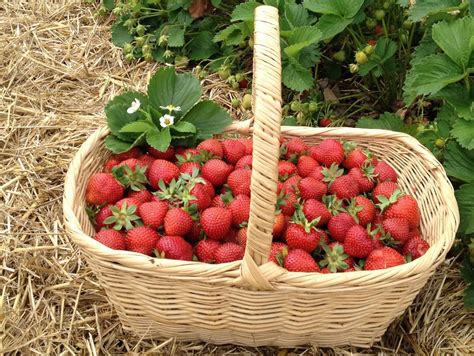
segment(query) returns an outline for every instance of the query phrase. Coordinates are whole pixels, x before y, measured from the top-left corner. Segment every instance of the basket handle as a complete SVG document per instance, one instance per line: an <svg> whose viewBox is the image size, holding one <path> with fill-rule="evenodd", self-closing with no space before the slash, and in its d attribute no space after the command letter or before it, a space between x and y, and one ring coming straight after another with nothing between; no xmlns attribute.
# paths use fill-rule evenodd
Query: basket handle
<svg viewBox="0 0 474 356"><path fill-rule="evenodd" d="M267 262L271 247L277 195L277 169L279 158L280 130L282 110L281 87L281 62L278 9L271 6L258 6L255 11L254 50L253 61L253 111L254 115L253 132L253 159L252 163L250 216L248 225L247 244L241 267L241 277L244 284L260 290L274 289L269 282L267 273L263 274L259 266Z"/></svg>

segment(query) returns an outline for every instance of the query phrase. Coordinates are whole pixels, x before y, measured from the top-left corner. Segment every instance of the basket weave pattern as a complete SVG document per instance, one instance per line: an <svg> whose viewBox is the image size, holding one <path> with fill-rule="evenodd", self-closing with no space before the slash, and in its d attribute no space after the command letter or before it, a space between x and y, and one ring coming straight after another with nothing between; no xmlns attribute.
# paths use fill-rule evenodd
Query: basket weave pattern
<svg viewBox="0 0 474 356"><path fill-rule="evenodd" d="M382 336L389 324L407 308L438 265L442 262L453 242L459 219L457 207L452 188L441 165L429 151L408 135L389 131L345 128L322 128L280 127L281 113L281 86L278 14L275 8L262 6L256 9L254 60L253 103L255 120L236 123L228 128L227 133L253 136L254 145L253 164L251 187L252 193L247 246L243 260L219 265L154 258L131 252L112 250L90 238L95 233L85 211L85 187L90 176L99 171L109 154L102 144L109 131L105 128L97 131L83 144L70 166L66 179L64 198L64 214L67 231L71 238L80 248L114 306L125 328L141 336L166 338L176 336L178 340L202 340L218 344L229 343L254 346L271 345L287 347L305 344L328 346L350 344L367 348ZM329 274L289 272L267 261L272 239L280 135L286 138L300 137L310 144L315 144L326 138L349 140L368 148L395 168L399 176L399 186L418 200L421 212L421 233L431 246L425 255L411 263L384 270Z"/></svg>

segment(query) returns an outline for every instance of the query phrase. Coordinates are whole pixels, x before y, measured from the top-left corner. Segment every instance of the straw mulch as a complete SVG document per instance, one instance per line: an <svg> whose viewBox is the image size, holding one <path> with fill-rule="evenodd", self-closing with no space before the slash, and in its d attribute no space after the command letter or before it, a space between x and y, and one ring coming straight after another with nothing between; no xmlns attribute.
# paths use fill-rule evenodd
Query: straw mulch
<svg viewBox="0 0 474 356"><path fill-rule="evenodd" d="M339 354L352 352L429 354L443 352L474 353L473 315L463 310L462 299L464 286L453 258L440 268L405 315L393 324L381 342L375 344L371 350L359 350L350 348L277 350L270 348L248 348L208 345L201 343L178 343L173 340L142 340L124 332L102 289L77 250L64 233L61 205L64 175L71 159L82 142L98 127L104 125L103 106L113 96L126 88L142 89L157 65L144 63L123 63L120 51L111 45L109 28L112 21L94 20L94 7L78 0L10 0L0 2L0 194L1 198L0 221L0 353L43 354L112 354L144 352L170 354L312 354L316 353ZM205 81L206 93L228 108L231 97L238 95L212 77Z"/></svg>

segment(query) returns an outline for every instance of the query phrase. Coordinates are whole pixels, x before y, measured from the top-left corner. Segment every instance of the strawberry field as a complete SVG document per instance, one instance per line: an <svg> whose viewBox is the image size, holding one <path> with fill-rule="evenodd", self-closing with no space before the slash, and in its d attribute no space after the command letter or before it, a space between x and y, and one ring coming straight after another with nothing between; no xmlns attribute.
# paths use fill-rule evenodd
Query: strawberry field
<svg viewBox="0 0 474 356"><path fill-rule="evenodd" d="M35 2L16 0L0 5L0 42L4 44L0 68L2 108L0 192L5 213L1 216L0 319L0 352L30 354L107 354L152 352L160 354L277 354L281 355L363 353L422 354L446 352L474 353L474 224L474 19L474 4L459 0L380 0L231 1L209 0L178 1L126 0ZM227 125L252 118L252 65L255 8L263 3L279 9L282 70L282 125L298 127L348 127L389 130L409 134L429 149L443 166L453 186L461 218L453 247L408 309L390 325L385 335L368 350L356 347L308 348L246 347L160 339L143 339L124 329L111 302L83 254L66 234L62 203L66 171L77 150L97 128L109 127L104 143L107 155L97 159L95 172L84 182L82 212L91 230L90 237L111 251L217 265L243 259L248 238L254 146L251 139L226 133ZM381 152L348 140L326 139L313 143L294 137L280 140L274 221L269 260L286 271L325 274L363 273L412 264L429 250L433 242L423 237L423 203L416 200L413 187L408 191L399 180L405 169L380 156Z"/></svg>

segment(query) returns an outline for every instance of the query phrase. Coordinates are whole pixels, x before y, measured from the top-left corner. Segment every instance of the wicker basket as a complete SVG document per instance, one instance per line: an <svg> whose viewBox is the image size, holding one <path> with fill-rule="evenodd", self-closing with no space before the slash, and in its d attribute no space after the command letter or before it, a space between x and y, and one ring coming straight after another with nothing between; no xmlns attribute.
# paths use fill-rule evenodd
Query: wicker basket
<svg viewBox="0 0 474 356"><path fill-rule="evenodd" d="M98 130L82 146L70 166L65 183L64 212L67 231L71 238L80 248L117 311L125 329L147 338L164 338L175 337L179 340L202 340L217 344L229 343L252 346L269 345L288 347L305 344L322 346L351 345L368 347L382 336L389 324L407 308L451 247L459 221L458 211L452 188L441 165L429 151L408 135L382 130L369 130L346 128L323 128L281 127L281 76L278 18L277 9L261 5L256 11L254 61L254 122L234 123L226 132L253 136L254 148L251 188L252 194L247 247L243 261L217 265L153 258L132 252L112 250L90 238L94 231L85 211L85 186L90 176L99 171L108 154L102 143L109 132L106 128ZM267 261L271 244L276 190L280 129L283 138L300 137L312 145L325 138L348 139L370 149L393 166L399 175L399 185L418 200L422 214L420 230L431 246L424 256L408 264L383 270L330 274L288 272Z"/></svg>

